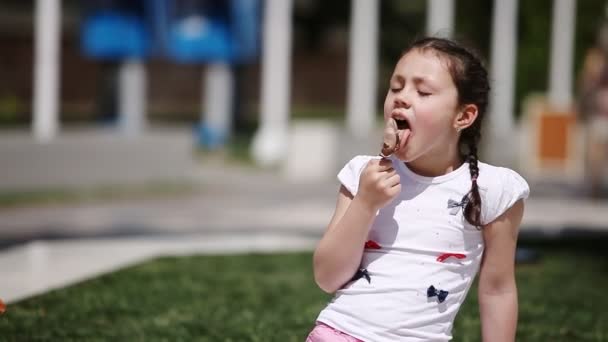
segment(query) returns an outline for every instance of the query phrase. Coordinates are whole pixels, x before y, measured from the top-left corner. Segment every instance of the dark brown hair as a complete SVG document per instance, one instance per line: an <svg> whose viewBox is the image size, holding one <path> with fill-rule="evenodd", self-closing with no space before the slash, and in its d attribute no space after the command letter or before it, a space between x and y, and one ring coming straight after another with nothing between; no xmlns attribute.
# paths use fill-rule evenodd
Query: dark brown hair
<svg viewBox="0 0 608 342"><path fill-rule="evenodd" d="M447 61L449 71L458 93L458 105L475 104L478 110L478 115L473 124L462 131L459 142L459 147L464 161L468 162L472 183L470 192L466 195L468 202L464 209L464 216L469 223L478 227L482 227L481 218L481 199L477 182L479 174L477 148L481 135L482 121L486 113L490 88L487 71L480 57L470 49L463 46L455 41L443 38L427 37L415 40L403 53L403 56L411 50L434 51L440 59Z"/></svg>

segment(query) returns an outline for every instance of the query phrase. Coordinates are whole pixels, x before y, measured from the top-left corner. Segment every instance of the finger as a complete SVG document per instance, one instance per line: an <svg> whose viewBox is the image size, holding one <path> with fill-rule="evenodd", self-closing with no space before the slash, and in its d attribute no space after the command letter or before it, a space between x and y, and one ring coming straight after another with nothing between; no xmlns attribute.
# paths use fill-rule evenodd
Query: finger
<svg viewBox="0 0 608 342"><path fill-rule="evenodd" d="M387 170L387 167L385 166L380 165L380 164L379 160L370 160L364 170L366 169L371 173L380 173Z"/></svg>
<svg viewBox="0 0 608 342"><path fill-rule="evenodd" d="M389 177L385 180L385 184L390 187L393 187L400 184L400 176L397 174L393 174L393 175Z"/></svg>
<svg viewBox="0 0 608 342"><path fill-rule="evenodd" d="M395 170L393 167L391 167L381 170L379 170L377 171L383 175L383 176L387 176L389 174L391 175L397 172Z"/></svg>
<svg viewBox="0 0 608 342"><path fill-rule="evenodd" d="M384 166L392 165L392 160L387 158L379 158L378 161L379 165Z"/></svg>
<svg viewBox="0 0 608 342"><path fill-rule="evenodd" d="M381 172L382 176L382 179L387 179L397 174L396 170L395 170L392 168L386 170Z"/></svg>
<svg viewBox="0 0 608 342"><path fill-rule="evenodd" d="M372 159L368 162L367 166L371 168L371 169L378 170L383 168L381 161L383 160L379 159Z"/></svg>
<svg viewBox="0 0 608 342"><path fill-rule="evenodd" d="M377 162L373 160L369 160L363 169L362 174L368 174L372 173L376 171L378 167Z"/></svg>
<svg viewBox="0 0 608 342"><path fill-rule="evenodd" d="M391 169L393 169L393 163L391 161L385 162L386 161L381 161L379 164L379 170L381 171L385 171Z"/></svg>
<svg viewBox="0 0 608 342"><path fill-rule="evenodd" d="M401 191L402 186L401 185L400 183L397 184L389 188L388 193L390 196L394 196L398 195Z"/></svg>

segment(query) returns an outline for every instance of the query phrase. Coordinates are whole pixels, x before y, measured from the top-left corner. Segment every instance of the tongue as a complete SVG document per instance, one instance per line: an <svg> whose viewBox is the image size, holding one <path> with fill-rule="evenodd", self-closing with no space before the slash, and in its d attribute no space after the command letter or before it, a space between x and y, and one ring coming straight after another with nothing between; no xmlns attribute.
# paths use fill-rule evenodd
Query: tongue
<svg viewBox="0 0 608 342"><path fill-rule="evenodd" d="M383 157L387 157L394 153L398 147L400 138L399 133L396 122L393 118L389 118L386 123L384 130L383 137L383 145L380 154Z"/></svg>
<svg viewBox="0 0 608 342"><path fill-rule="evenodd" d="M398 141L398 143L396 149L397 150L403 145L407 144L407 141L409 137L411 134L411 129L409 128L405 128L407 129L399 130L397 131Z"/></svg>

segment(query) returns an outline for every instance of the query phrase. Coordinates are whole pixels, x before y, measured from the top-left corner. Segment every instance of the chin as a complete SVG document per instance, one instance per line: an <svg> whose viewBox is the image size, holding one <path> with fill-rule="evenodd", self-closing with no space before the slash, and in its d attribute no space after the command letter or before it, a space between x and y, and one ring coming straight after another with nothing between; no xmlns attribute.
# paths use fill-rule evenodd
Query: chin
<svg viewBox="0 0 608 342"><path fill-rule="evenodd" d="M394 154L395 157L401 161L407 163L412 162L421 157L422 153L418 152L418 153L414 152L406 147L406 149L398 152Z"/></svg>
<svg viewBox="0 0 608 342"><path fill-rule="evenodd" d="M415 158L413 158L406 153L403 153L400 151L394 154L395 159L396 158L400 161L405 162L409 162L413 160Z"/></svg>

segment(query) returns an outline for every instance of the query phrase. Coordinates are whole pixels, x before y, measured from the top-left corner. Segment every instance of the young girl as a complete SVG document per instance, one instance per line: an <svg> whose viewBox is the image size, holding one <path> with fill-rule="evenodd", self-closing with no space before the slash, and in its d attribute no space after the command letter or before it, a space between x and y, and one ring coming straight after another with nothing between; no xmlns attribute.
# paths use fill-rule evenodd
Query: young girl
<svg viewBox="0 0 608 342"><path fill-rule="evenodd" d="M517 293L514 272L514 256L519 225L523 214L523 201L530 191L527 184L515 171L478 162L477 150L483 118L487 107L489 87L486 70L473 54L450 40L435 38L424 38L413 43L404 53L395 67L384 106L384 118L389 127L396 127L395 151L390 157L356 156L337 175L341 183L335 212L314 254L314 277L320 288L336 295L321 313L306 341L450 341L453 322L479 269L479 298L483 341L514 341L517 321Z"/></svg>

